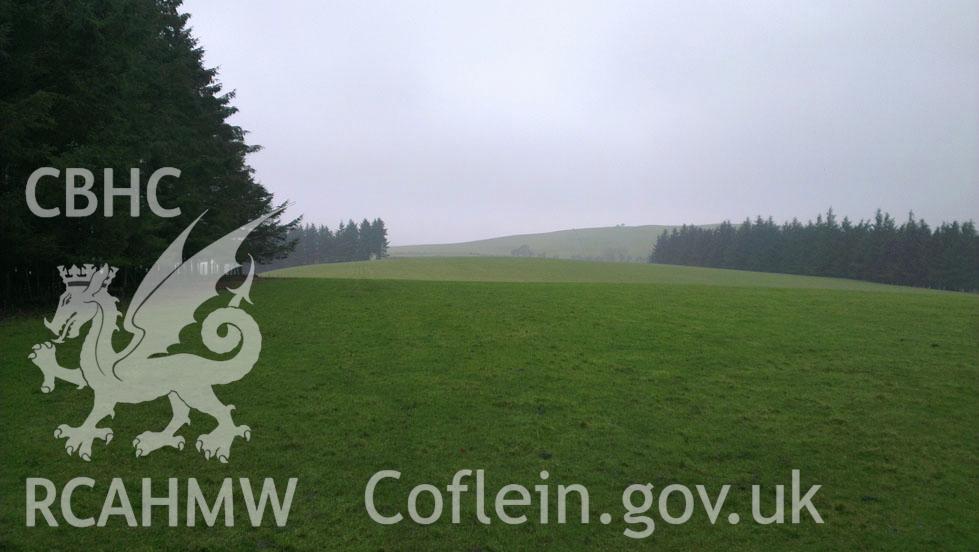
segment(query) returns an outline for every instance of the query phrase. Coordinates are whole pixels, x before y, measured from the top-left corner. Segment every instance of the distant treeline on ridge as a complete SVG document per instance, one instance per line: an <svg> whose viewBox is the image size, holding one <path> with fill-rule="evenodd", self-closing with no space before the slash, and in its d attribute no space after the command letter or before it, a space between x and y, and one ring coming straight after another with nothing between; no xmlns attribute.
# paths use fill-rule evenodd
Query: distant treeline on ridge
<svg viewBox="0 0 979 552"><path fill-rule="evenodd" d="M345 225L342 221L334 232L324 225L319 226L310 224L291 229L287 235L287 239L295 242L295 247L290 255L283 259L279 259L263 266L268 270L302 265L367 260L386 257L388 245L387 230L382 219L376 217L373 221L363 220L359 225L350 219Z"/></svg>
<svg viewBox="0 0 979 552"><path fill-rule="evenodd" d="M854 223L845 218L839 223L831 210L804 225L797 220L779 225L768 219L745 220L739 227L727 222L715 227L684 226L659 235L649 262L848 278L903 285L965 291L979 291L979 239L973 221L944 223L933 229L910 213L908 221L899 226L891 216L878 210L873 220Z"/></svg>

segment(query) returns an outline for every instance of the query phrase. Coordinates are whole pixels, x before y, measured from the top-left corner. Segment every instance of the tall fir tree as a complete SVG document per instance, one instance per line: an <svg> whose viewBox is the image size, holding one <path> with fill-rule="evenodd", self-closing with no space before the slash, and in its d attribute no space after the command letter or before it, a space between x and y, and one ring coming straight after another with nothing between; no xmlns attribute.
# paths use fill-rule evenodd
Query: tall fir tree
<svg viewBox="0 0 979 552"><path fill-rule="evenodd" d="M979 291L979 240L974 223L945 222L933 231L923 220L917 220L912 212L900 227L890 215L878 210L872 220L853 223L847 218L838 224L835 213L831 210L804 225L796 219L778 226L770 219L747 220L736 228L729 221L712 228L685 226L660 234L650 258L651 262L850 278L905 285L967 291Z"/></svg>
<svg viewBox="0 0 979 552"><path fill-rule="evenodd" d="M7 269L1 289L0 307L42 301L59 292L58 264L109 262L122 269L116 281L134 287L143 272L181 230L206 210L185 247L191 253L241 224L278 208L270 192L256 181L245 157L258 149L245 141L245 131L227 121L235 111L232 92L222 92L216 70L203 66L203 52L189 30L188 15L180 13L180 0L70 0L27 2L0 0L0 175L0 255ZM164 180L159 189L160 204L181 208L181 216L167 220L151 215L144 195L138 217L128 217L128 198L116 198L116 216L40 219L27 208L24 191L28 177L37 167L85 167L98 176L94 192L102 200L103 168L113 168L116 186L127 186L131 168L139 169L143 184L154 170L168 165L182 170L181 178ZM279 213L252 234L241 250L265 263L290 252L289 233L296 221L284 222ZM41 205L64 205L64 184L40 186L38 195Z"/></svg>

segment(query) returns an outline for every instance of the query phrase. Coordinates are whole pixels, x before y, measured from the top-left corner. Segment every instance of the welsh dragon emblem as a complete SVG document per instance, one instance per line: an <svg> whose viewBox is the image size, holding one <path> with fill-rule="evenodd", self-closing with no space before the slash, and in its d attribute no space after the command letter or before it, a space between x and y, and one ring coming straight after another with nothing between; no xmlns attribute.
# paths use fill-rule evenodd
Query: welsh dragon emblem
<svg viewBox="0 0 979 552"><path fill-rule="evenodd" d="M140 403L168 396L172 409L172 419L162 431L144 431L132 441L137 458L164 447L184 448L185 439L175 433L188 422L191 407L217 419L216 429L197 438L196 448L207 459L216 458L224 464L230 459L232 441L239 436L249 441L252 430L246 425L236 425L231 417L235 406L222 404L211 387L236 381L248 374L258 360L263 338L254 319L240 307L242 300L251 303L249 293L254 273L254 260L242 285L231 291L230 303L209 313L201 324L201 339L206 348L220 356L235 352L230 358L211 359L187 353L168 354L168 349L180 342L180 330L195 322L195 313L204 302L218 295L217 284L220 278L237 267L236 253L246 236L275 212L247 223L216 241L189 259L182 260L185 240L201 217L192 222L163 253L139 285L122 320L122 327L130 336L129 343L118 352L114 346L120 313L108 287L118 269L108 265L58 268L66 288L52 320L43 323L56 337L51 341L35 345L28 358L43 372L42 393L52 392L57 378L94 391L94 404L88 417L76 428L63 423L54 430L55 438L66 439L65 450L90 462L93 442L100 438L107 446L114 436L111 428L97 426L105 417L113 417L116 404ZM79 368L62 368L56 358L56 345L80 336L86 323L90 325L81 348Z"/></svg>

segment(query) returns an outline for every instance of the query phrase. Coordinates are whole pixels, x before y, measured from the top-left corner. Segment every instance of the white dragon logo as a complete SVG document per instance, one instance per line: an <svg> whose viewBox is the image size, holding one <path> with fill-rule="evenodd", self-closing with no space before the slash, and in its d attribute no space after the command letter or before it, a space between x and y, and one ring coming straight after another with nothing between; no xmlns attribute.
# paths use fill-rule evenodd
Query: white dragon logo
<svg viewBox="0 0 979 552"><path fill-rule="evenodd" d="M212 390L212 386L238 381L250 371L259 358L262 338L256 321L239 306L242 300L251 303L249 292L254 274L254 259L243 285L233 290L229 305L210 312L201 325L201 340L210 351L222 355L239 349L231 358L216 360L185 353L166 354L170 347L179 343L181 329L195 322L194 312L207 300L217 295L217 282L223 275L240 266L234 258L246 235L277 212L272 212L236 229L185 261L181 258L186 238L201 217L192 222L169 246L142 280L131 300L123 320L123 329L132 336L127 345L118 352L113 345L119 314L115 299L107 289L117 269L109 266L58 267L66 287L52 320L43 323L57 338L34 346L29 358L43 373L42 393L50 393L58 378L82 387L91 387L95 395L91 413L78 428L62 424L54 432L55 438L66 438L66 451L90 462L93 440L102 438L107 446L114 436L111 429L96 426L107 416L114 417L115 404L140 403L167 396L173 409L172 419L163 431L145 431L132 440L137 458L167 446L182 450L185 440L175 433L189 421L190 407L216 418L218 425L212 432L198 436L196 448L206 459L215 458L226 464L234 437L251 438L251 428L233 423L231 414L235 407L221 403ZM92 323L81 347L80 368L69 369L58 365L54 345L79 336L85 323Z"/></svg>

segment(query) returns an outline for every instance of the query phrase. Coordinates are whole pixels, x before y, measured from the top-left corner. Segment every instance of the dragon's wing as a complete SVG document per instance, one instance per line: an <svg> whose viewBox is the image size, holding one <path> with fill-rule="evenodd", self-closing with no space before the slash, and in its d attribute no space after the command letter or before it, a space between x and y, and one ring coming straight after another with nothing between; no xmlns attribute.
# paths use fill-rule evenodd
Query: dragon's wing
<svg viewBox="0 0 979 552"><path fill-rule="evenodd" d="M183 249L186 239L193 228L204 215L206 210L186 228L167 248L144 277L131 300L123 324L125 329L136 336L136 343L145 333L142 328L136 326L133 321L134 315L159 286L183 263Z"/></svg>
<svg viewBox="0 0 979 552"><path fill-rule="evenodd" d="M277 212L273 211L246 224L222 237L186 261L182 261L182 250L187 237L200 218L191 223L174 241L161 256L144 278L133 297L124 319L124 328L135 336L122 357L145 358L160 353L165 353L170 346L179 343L179 334L182 329L195 321L194 313L203 303L217 294L216 286L220 278L230 271L240 266L236 260L236 252L250 232Z"/></svg>

